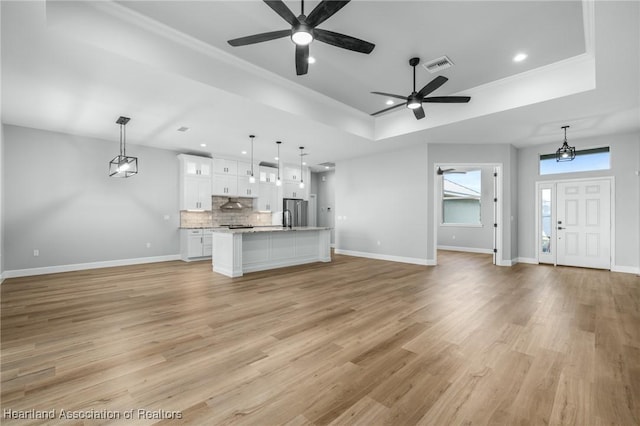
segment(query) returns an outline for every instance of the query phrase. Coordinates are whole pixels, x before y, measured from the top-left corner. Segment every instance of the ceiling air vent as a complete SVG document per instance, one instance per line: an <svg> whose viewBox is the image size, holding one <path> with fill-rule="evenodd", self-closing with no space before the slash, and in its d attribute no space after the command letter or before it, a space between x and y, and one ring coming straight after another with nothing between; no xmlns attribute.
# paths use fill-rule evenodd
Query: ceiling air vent
<svg viewBox="0 0 640 426"><path fill-rule="evenodd" d="M446 56L441 57L427 62L422 65L427 71L431 73L435 73L453 66L453 62Z"/></svg>

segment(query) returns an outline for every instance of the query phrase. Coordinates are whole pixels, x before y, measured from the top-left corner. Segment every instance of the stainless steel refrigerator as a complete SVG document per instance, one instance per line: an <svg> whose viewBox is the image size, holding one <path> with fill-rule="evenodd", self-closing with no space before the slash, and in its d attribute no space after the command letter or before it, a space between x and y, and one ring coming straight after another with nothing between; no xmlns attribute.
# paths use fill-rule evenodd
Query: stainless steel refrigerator
<svg viewBox="0 0 640 426"><path fill-rule="evenodd" d="M295 227L304 226L308 226L308 201L303 200L299 199L289 199L285 198L283 201L283 226L289 226L289 220L287 211L291 213L291 226Z"/></svg>

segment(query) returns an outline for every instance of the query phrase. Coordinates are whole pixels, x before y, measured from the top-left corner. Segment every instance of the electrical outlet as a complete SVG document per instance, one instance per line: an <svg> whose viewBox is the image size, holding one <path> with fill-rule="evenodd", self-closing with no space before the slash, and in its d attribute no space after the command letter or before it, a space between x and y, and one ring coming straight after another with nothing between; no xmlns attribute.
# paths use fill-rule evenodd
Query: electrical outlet
<svg viewBox="0 0 640 426"><path fill-rule="evenodd" d="M146 248L150 248L151 247L151 243L149 242L146 243Z"/></svg>
<svg viewBox="0 0 640 426"><path fill-rule="evenodd" d="M381 244L381 242L379 241L377 241L377 245L380 246Z"/></svg>
<svg viewBox="0 0 640 426"><path fill-rule="evenodd" d="M165 221L168 221L170 219L170 215L164 215L164 217L163 217Z"/></svg>
<svg viewBox="0 0 640 426"><path fill-rule="evenodd" d="M456 238L455 234L454 236L453 234L452 239L455 240Z"/></svg>
<svg viewBox="0 0 640 426"><path fill-rule="evenodd" d="M33 255L34 257L38 257L39 255L39 249L34 249L33 251Z"/></svg>

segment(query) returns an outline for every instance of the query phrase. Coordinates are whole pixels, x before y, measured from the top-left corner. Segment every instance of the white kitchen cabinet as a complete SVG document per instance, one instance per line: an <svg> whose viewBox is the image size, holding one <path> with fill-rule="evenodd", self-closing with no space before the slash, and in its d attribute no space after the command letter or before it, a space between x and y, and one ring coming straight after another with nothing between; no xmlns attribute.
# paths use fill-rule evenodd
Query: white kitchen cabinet
<svg viewBox="0 0 640 426"><path fill-rule="evenodd" d="M305 184L305 188L300 188L299 183L285 182L283 185L283 198L291 198L306 199L306 182Z"/></svg>
<svg viewBox="0 0 640 426"><path fill-rule="evenodd" d="M250 177L252 173L251 162L237 162L237 175L239 178L244 177ZM256 183L258 181L259 171L259 166L254 163L253 168L253 174L256 179Z"/></svg>
<svg viewBox="0 0 640 426"><path fill-rule="evenodd" d="M189 177L197 177L210 178L212 174L212 160L211 158L182 154L178 155L178 157L181 162L182 175Z"/></svg>
<svg viewBox="0 0 640 426"><path fill-rule="evenodd" d="M262 211L280 211L282 202L278 203L278 188L274 184L261 182L259 185L259 193L258 197L257 210Z"/></svg>
<svg viewBox="0 0 640 426"><path fill-rule="evenodd" d="M299 183L301 179L301 171L299 167L289 166L285 166L284 169L284 180L290 182L297 182Z"/></svg>
<svg viewBox="0 0 640 426"><path fill-rule="evenodd" d="M212 192L211 183L212 161L210 158L181 154L178 156L180 172L179 176L180 210L211 210L212 203L211 196Z"/></svg>
<svg viewBox="0 0 640 426"><path fill-rule="evenodd" d="M181 229L181 259L185 261L198 260L212 256L212 231L209 229Z"/></svg>
<svg viewBox="0 0 640 426"><path fill-rule="evenodd" d="M213 195L224 196L237 196L238 190L238 179L236 175L215 174L213 178Z"/></svg>
<svg viewBox="0 0 640 426"><path fill-rule="evenodd" d="M218 159L213 159L213 169L215 174L230 175L237 176L238 166L238 162L234 160Z"/></svg>
<svg viewBox="0 0 640 426"><path fill-rule="evenodd" d="M253 183L253 184L249 182L249 177L241 176L237 176L237 196L242 197L258 197L258 183Z"/></svg>
<svg viewBox="0 0 640 426"><path fill-rule="evenodd" d="M264 166L260 166L259 169L259 182L262 183L266 183L275 184L277 177L277 168L268 167Z"/></svg>
<svg viewBox="0 0 640 426"><path fill-rule="evenodd" d="M211 181L209 178L193 177L183 177L181 185L181 192L182 194L180 206L180 210L212 210L212 194Z"/></svg>

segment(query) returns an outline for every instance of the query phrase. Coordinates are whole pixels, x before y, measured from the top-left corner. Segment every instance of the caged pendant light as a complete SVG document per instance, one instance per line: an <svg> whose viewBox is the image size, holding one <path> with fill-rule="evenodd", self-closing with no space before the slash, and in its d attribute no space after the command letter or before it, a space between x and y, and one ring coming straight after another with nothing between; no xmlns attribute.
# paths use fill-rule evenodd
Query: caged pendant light
<svg viewBox="0 0 640 426"><path fill-rule="evenodd" d="M138 161L137 157L126 156L126 124L131 120L128 117L120 116L116 122L120 128L120 154L112 159L109 163L109 177L120 177L127 178L138 173Z"/></svg>
<svg viewBox="0 0 640 426"><path fill-rule="evenodd" d="M560 128L564 129L564 141L562 145L556 152L556 161L558 162L567 161L571 161L575 159L576 154L575 147L570 147L567 142L566 131L571 126L563 126Z"/></svg>

